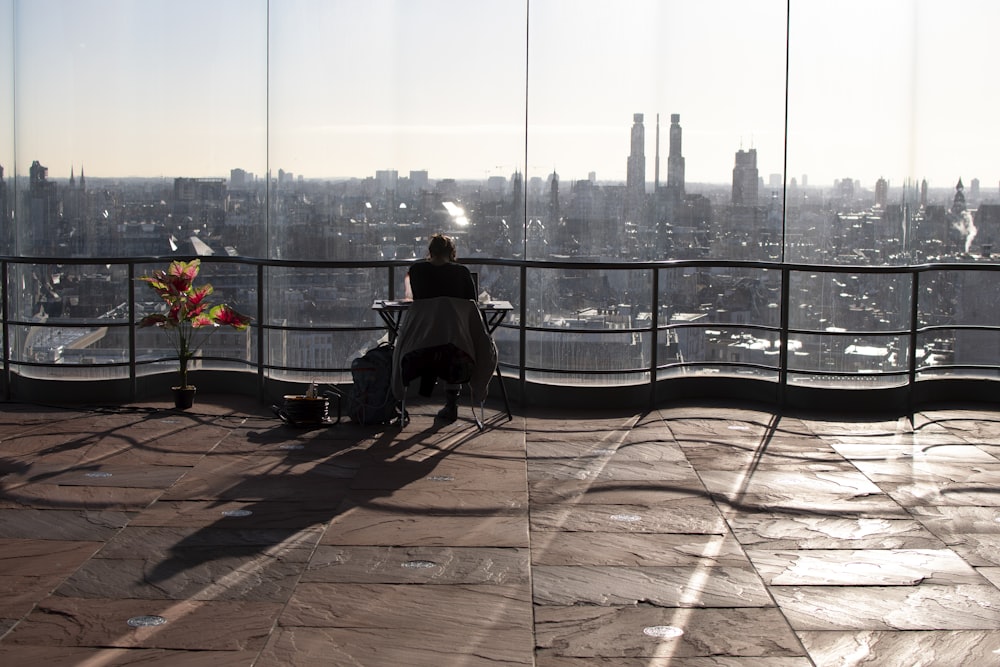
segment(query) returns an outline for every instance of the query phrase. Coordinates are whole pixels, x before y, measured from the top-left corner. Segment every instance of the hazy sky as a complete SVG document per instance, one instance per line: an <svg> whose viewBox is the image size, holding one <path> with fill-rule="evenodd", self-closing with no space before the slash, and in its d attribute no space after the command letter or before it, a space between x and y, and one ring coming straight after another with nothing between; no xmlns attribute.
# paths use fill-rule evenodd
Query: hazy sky
<svg viewBox="0 0 1000 667"><path fill-rule="evenodd" d="M0 54L0 100L12 121L0 127L0 161L9 176L38 160L58 179L83 166L88 176L227 176L235 166L259 174L280 169L308 177L369 176L379 169L428 170L431 177L481 178L526 169L529 176L545 176L554 169L567 181L595 172L599 179L624 180L633 113L645 114L647 177L652 182L656 113L661 117L661 180L665 180L669 114L680 113L688 182L730 182L735 151L756 147L761 176L782 172L785 156L786 0L529 0L443 0L123 0L0 0L0 39L14 44ZM1000 183L1000 140L993 128L1000 100L991 76L1000 52L993 33L1000 22L1000 2L988 0L791 0L788 84L788 174L817 185L850 176L869 187L882 175L895 186L912 177L941 187L979 177L987 194Z"/></svg>

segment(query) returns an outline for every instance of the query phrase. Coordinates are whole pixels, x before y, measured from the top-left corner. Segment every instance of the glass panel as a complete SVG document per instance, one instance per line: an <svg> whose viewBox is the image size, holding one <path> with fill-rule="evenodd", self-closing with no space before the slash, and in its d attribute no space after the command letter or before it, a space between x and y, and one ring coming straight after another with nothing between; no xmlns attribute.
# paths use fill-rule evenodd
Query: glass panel
<svg viewBox="0 0 1000 667"><path fill-rule="evenodd" d="M872 374L892 372L904 372L908 370L908 336L885 336L871 335L860 337L853 335L828 335L794 334L789 341L788 367L790 371L807 371L834 374ZM868 381L859 376L853 376L859 382Z"/></svg>
<svg viewBox="0 0 1000 667"><path fill-rule="evenodd" d="M273 182L271 257L369 259L423 257L428 235L439 230L459 237L460 254L511 257L522 253L525 89L525 4L501 0L414 2L406 0L285 0L270 3L269 48L269 153Z"/></svg>
<svg viewBox="0 0 1000 667"><path fill-rule="evenodd" d="M924 370L936 367L961 366L996 366L1000 355L1000 331L990 330L935 329L918 335L917 368Z"/></svg>
<svg viewBox="0 0 1000 667"><path fill-rule="evenodd" d="M658 371L657 378L661 380L691 377L724 377L746 379L754 379L777 382L779 378L779 371L752 367L727 366L704 364L686 365L669 366Z"/></svg>
<svg viewBox="0 0 1000 667"><path fill-rule="evenodd" d="M630 2L534 0L530 4L528 158L528 259L544 259L561 256L633 260L712 257L767 259L780 251L784 114L786 4L783 0L670 3L647 0ZM753 77L742 64L752 62ZM758 187L761 175L766 177L766 187Z"/></svg>
<svg viewBox="0 0 1000 667"><path fill-rule="evenodd" d="M10 280L18 287L10 292L9 316L11 320L30 324L10 327L12 362L70 365L128 364L128 343L127 326L129 322L127 267L120 265L23 265L10 266ZM127 369L70 372L63 369L29 369L23 366L19 372L37 377L100 378L127 376Z"/></svg>
<svg viewBox="0 0 1000 667"><path fill-rule="evenodd" d="M725 363L762 365L777 368L780 364L780 337L778 332L751 328L729 328L713 326L676 326L663 332L661 346L658 351L658 365L678 364Z"/></svg>
<svg viewBox="0 0 1000 667"><path fill-rule="evenodd" d="M14 16L15 101L17 156L24 213L18 217L19 255L131 255L166 254L172 243L178 252L205 254L202 243L216 253L258 254L263 235L262 220L244 205L253 198L226 196L233 168L266 174L267 0L111 0L101 3L60 0L17 1Z"/></svg>
<svg viewBox="0 0 1000 667"><path fill-rule="evenodd" d="M555 269L529 269L527 273L527 325L559 329L610 329L649 328L651 277L651 270L614 270L594 269L582 264L578 267Z"/></svg>
<svg viewBox="0 0 1000 667"><path fill-rule="evenodd" d="M994 124L995 92L983 84L977 67L957 66L956 47L965 63L995 62L1000 56L1000 46L992 35L1000 7L988 0L961 0L945 3L935 2L844 0L832 5L805 0L791 0L789 14L788 171L799 178L799 188L788 187L786 260L838 264L893 264L987 256L998 239L979 231L997 216L995 203L998 175L994 146L981 140ZM957 104L953 95L940 95L941 80L953 91L963 91Z"/></svg>
<svg viewBox="0 0 1000 667"><path fill-rule="evenodd" d="M775 327L780 326L781 272L765 269L730 267L685 267L660 270L660 325L692 322L730 324L755 324Z"/></svg>
<svg viewBox="0 0 1000 667"><path fill-rule="evenodd" d="M15 142L14 70L13 49L8 47L14 43L14 0L0 0L0 69L0 254L8 255L13 254L15 191L16 163L14 150Z"/></svg>
<svg viewBox="0 0 1000 667"><path fill-rule="evenodd" d="M12 363L45 364L59 365L59 369L21 366L18 372L28 376L48 378L87 379L102 379L116 377L128 377L127 329L123 327L79 326L55 322L28 326L11 326L11 333L14 344L12 348ZM125 364L124 367L109 369L90 369L90 367L109 364ZM89 367L75 371L65 368L74 365Z"/></svg>
<svg viewBox="0 0 1000 667"><path fill-rule="evenodd" d="M995 305L1000 302L1000 272L976 270L927 271L920 275L920 298L918 312L920 326L962 325L977 326L1000 326L1000 312Z"/></svg>
<svg viewBox="0 0 1000 667"><path fill-rule="evenodd" d="M870 332L905 330L910 329L911 274L842 273L804 272L792 271L790 275L789 329L835 332L839 331Z"/></svg>

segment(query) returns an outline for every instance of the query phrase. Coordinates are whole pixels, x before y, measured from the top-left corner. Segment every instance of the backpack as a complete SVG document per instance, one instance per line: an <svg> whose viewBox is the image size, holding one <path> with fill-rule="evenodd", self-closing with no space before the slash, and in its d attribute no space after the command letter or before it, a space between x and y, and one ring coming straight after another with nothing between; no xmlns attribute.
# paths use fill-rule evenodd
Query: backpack
<svg viewBox="0 0 1000 667"><path fill-rule="evenodd" d="M393 348L390 344L382 344L369 350L362 356L353 360L351 366L353 384L349 393L348 409L350 418L356 423L369 425L387 423L396 417L396 402L391 392Z"/></svg>

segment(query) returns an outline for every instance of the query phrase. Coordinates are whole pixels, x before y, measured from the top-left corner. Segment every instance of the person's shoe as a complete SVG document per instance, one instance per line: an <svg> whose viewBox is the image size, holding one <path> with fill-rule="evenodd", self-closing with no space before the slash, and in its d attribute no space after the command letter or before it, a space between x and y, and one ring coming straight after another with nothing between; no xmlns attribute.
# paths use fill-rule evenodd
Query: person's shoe
<svg viewBox="0 0 1000 667"><path fill-rule="evenodd" d="M437 420L447 423L451 423L457 420L458 414L458 398L459 392L454 390L448 390L446 394L446 404L436 415Z"/></svg>

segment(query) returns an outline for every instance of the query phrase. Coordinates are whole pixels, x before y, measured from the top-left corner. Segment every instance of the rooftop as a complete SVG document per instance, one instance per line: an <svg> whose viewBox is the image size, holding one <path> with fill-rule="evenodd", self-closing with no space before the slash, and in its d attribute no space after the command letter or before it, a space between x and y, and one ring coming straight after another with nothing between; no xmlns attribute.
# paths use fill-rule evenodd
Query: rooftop
<svg viewBox="0 0 1000 667"><path fill-rule="evenodd" d="M434 426L435 401L412 403L412 421L403 431L344 423L316 428L291 428L250 397L201 396L187 413L157 402L89 409L7 403L0 415L0 575L0 663L8 665L284 665L639 666L982 665L1000 662L1000 411L968 405L887 419L783 414L748 404L703 402L632 413L525 411L509 422L487 410L487 430L478 433L465 406L455 425Z"/></svg>

